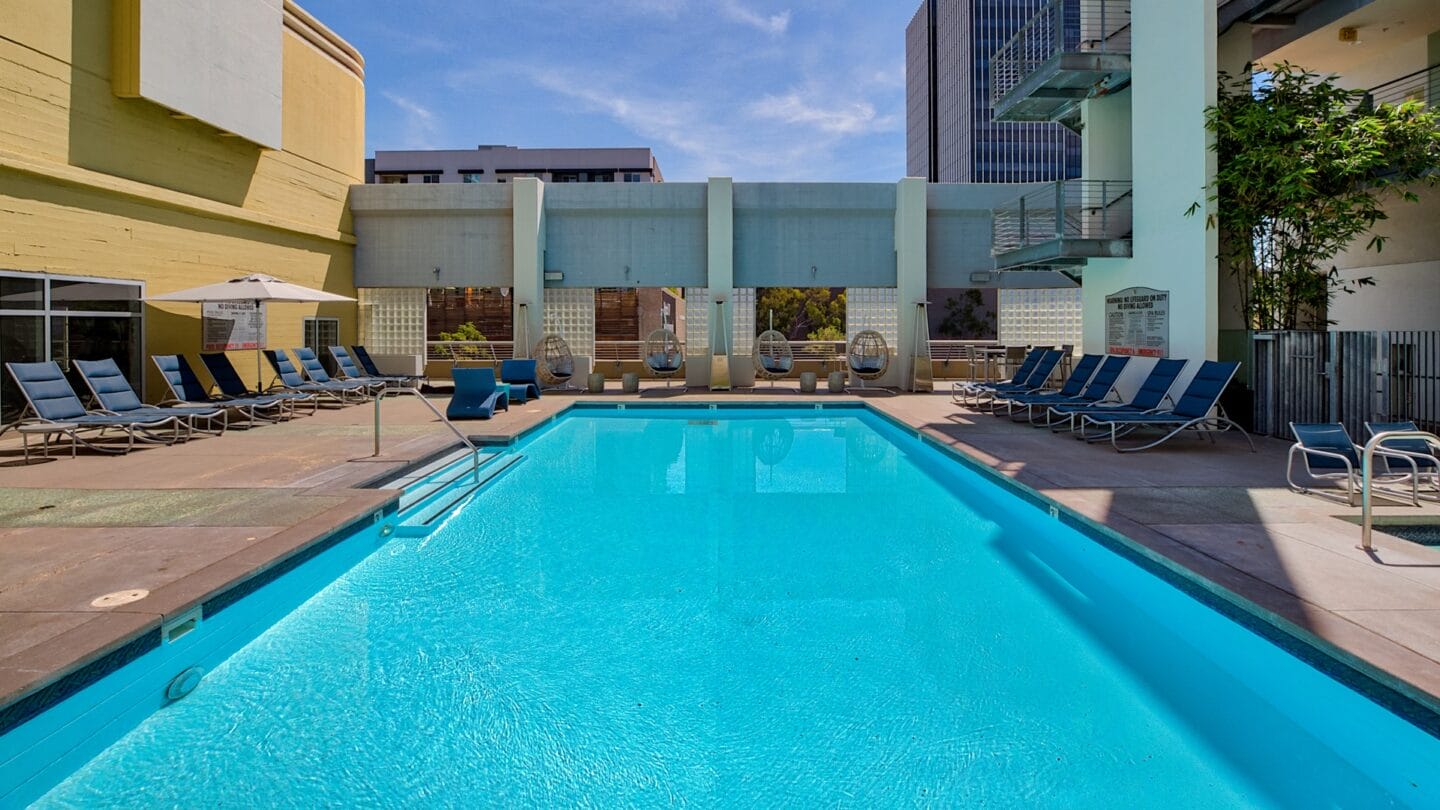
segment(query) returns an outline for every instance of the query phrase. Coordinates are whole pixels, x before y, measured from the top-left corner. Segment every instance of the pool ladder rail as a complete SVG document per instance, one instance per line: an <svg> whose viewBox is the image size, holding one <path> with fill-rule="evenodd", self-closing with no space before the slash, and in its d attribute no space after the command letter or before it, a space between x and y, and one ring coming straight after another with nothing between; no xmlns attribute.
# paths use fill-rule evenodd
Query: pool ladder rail
<svg viewBox="0 0 1440 810"><path fill-rule="evenodd" d="M1357 547L1367 552L1374 552L1373 537L1372 482L1374 469L1374 455L1377 448L1386 441L1401 439L1415 439L1424 440L1433 450L1440 451L1440 436L1426 431L1389 431L1376 434L1364 446L1362 454L1362 513L1361 544Z"/></svg>
<svg viewBox="0 0 1440 810"><path fill-rule="evenodd" d="M401 536L425 536L438 527L439 520L450 514L457 505L510 471L526 458L521 453L504 453L485 456L474 473L468 468L462 468L448 475L406 489L399 506L399 523L396 533Z"/></svg>

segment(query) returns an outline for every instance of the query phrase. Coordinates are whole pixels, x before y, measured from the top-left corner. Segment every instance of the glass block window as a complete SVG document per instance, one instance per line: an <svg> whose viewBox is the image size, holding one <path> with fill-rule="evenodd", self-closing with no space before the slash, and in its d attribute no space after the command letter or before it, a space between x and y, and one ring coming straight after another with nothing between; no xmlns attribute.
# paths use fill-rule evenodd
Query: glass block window
<svg viewBox="0 0 1440 810"><path fill-rule="evenodd" d="M1082 341L1081 305L1081 288L1051 289L1003 289L999 291L998 334L1000 341L1007 345L1080 345Z"/></svg>
<svg viewBox="0 0 1440 810"><path fill-rule="evenodd" d="M898 346L898 297L896 288L846 288L846 330L847 344L861 331L874 330L881 334L892 351Z"/></svg>
<svg viewBox="0 0 1440 810"><path fill-rule="evenodd" d="M693 288L685 288L686 316L685 333L682 337L685 344L687 356L705 356L709 351L709 311L711 307L707 288Z"/></svg>
<svg viewBox="0 0 1440 810"><path fill-rule="evenodd" d="M358 288L360 316L359 333L361 343L373 354L424 355L426 350L426 290L422 288Z"/></svg>
<svg viewBox="0 0 1440 810"><path fill-rule="evenodd" d="M756 300L756 288L735 288L730 298L732 305L732 324L730 354L738 356L746 356L752 354L755 334Z"/></svg>
<svg viewBox="0 0 1440 810"><path fill-rule="evenodd" d="M543 330L545 334L556 334L566 341L573 355L593 358L595 354L595 296L593 288L546 288L544 292Z"/></svg>

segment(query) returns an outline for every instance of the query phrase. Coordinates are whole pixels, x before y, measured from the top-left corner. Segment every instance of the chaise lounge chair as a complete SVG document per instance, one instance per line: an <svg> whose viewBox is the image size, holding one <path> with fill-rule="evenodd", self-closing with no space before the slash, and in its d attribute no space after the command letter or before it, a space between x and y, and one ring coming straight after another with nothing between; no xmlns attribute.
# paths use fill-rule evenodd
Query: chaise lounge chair
<svg viewBox="0 0 1440 810"><path fill-rule="evenodd" d="M268 398L286 402L292 416L297 403L310 403L312 415L318 407L318 398L315 392L276 390L259 393L250 390L241 378L226 354L218 353L202 353L200 357L212 379L223 395L232 399Z"/></svg>
<svg viewBox="0 0 1440 810"><path fill-rule="evenodd" d="M172 397L161 404L200 406L212 406L239 411L250 422L271 422L283 419L293 414L290 408L291 400L276 396L249 396L240 398L214 397L200 380L184 356L178 355L152 355L151 359L160 371Z"/></svg>
<svg viewBox="0 0 1440 810"><path fill-rule="evenodd" d="M1082 380L1079 392L1070 395L1070 383L1058 393L1022 395L1007 398L1005 404L1011 418L1015 420L1015 413L1018 409L1028 421L1034 424L1037 416L1056 406L1082 406L1104 401L1111 393L1117 380L1130 361L1130 357L1119 355L1105 357L1093 374ZM1071 376L1071 381L1080 376L1087 357L1097 357L1088 355L1079 362Z"/></svg>
<svg viewBox="0 0 1440 810"><path fill-rule="evenodd" d="M1239 362L1205 361L1171 410L1143 413L1081 413L1081 435L1089 440L1096 440L1086 434L1087 425L1095 425L1107 431L1111 445L1119 452L1136 452L1155 447L1184 432L1190 432L1213 439L1215 434L1233 429L1239 431L1255 453L1255 447L1247 432L1218 409L1219 399L1239 368ZM1122 448L1117 442L1120 437L1147 428L1167 431L1159 438L1142 445Z"/></svg>
<svg viewBox="0 0 1440 810"><path fill-rule="evenodd" d="M1104 356L1087 354L1083 356L1060 389L1055 392L1013 393L997 395L997 403L1005 405L1007 415L1013 414L1013 409L1031 400L1040 401L1068 402L1080 395L1089 379L1104 360ZM998 407L994 411L998 416L1000 411Z"/></svg>
<svg viewBox="0 0 1440 810"><path fill-rule="evenodd" d="M1428 481L1434 492L1427 495L1440 499L1440 458L1437 458L1435 445L1427 440L1418 438L1394 438L1385 440L1380 446L1388 451L1406 456L1413 460L1416 474L1418 479L1417 485ZM1410 432L1419 432L1418 427L1414 421L1407 420L1395 422L1366 422L1365 426L1368 433L1372 438L1381 433L1401 431Z"/></svg>
<svg viewBox="0 0 1440 810"><path fill-rule="evenodd" d="M339 380L331 378L314 351L306 347L302 347L289 350L310 382L326 385L343 386L356 391L363 391L366 396L381 395L387 385L386 380L373 378L354 378Z"/></svg>
<svg viewBox="0 0 1440 810"><path fill-rule="evenodd" d="M1299 493L1311 493L1310 489L1295 482L1294 471L1297 456L1302 459L1308 477L1319 480L1343 481L1345 485L1345 503L1355 507L1362 484L1362 448L1354 443L1342 423L1297 423L1291 422L1289 427L1296 440L1289 450L1286 469L1287 482L1292 490ZM1386 461L1386 472L1373 478L1378 482L1389 484L1409 481L1408 501L1418 506L1418 483L1420 476L1417 460L1405 454L1377 447L1374 454ZM1395 499L1398 493L1376 486L1373 492ZM1391 470L1391 463L1401 466L1399 474Z"/></svg>
<svg viewBox="0 0 1440 810"><path fill-rule="evenodd" d="M537 364L535 359L509 359L501 361L499 377L500 381L510 385L509 396L514 402L523 403L529 398L539 399L541 395L540 385L537 373Z"/></svg>
<svg viewBox="0 0 1440 810"><path fill-rule="evenodd" d="M508 411L508 393L498 388L493 369L456 367L452 371L455 387L454 393L446 410L446 418L451 420L470 419L490 419L497 409Z"/></svg>
<svg viewBox="0 0 1440 810"><path fill-rule="evenodd" d="M56 362L49 361L23 363L7 362L5 366L20 389L26 401L26 407L14 425L34 421L75 426L62 432L71 438L73 452L76 443L102 452L125 453L133 449L136 440L150 443L171 444L182 439L189 429L187 421L177 414L164 412L130 416L88 412ZM79 435L94 431L98 440L108 430L119 430L126 434L127 442L123 449L94 443ZM168 427L171 434L169 438L162 437L158 432Z"/></svg>
<svg viewBox="0 0 1440 810"><path fill-rule="evenodd" d="M1042 393L1050 388L1052 374L1063 358L1063 352L1056 350L1045 350L1033 368L1028 378L1017 385L1008 383L996 386L989 390L980 390L975 392L971 408L997 410L1001 401L1013 396Z"/></svg>
<svg viewBox="0 0 1440 810"><path fill-rule="evenodd" d="M410 377L395 375L369 375L361 370L348 350L343 346L328 346L327 350L336 364L340 380L383 384L387 388L411 387L415 380Z"/></svg>
<svg viewBox="0 0 1440 810"><path fill-rule="evenodd" d="M1110 402L1102 400L1087 404L1070 404L1052 405L1048 407L1045 422L1040 424L1048 426L1055 432L1063 430L1074 430L1077 426L1079 416L1088 413L1118 414L1123 413L1149 413L1160 408L1168 397L1168 392L1185 366L1187 361L1176 359L1162 359L1157 361L1136 393L1128 402Z"/></svg>
<svg viewBox="0 0 1440 810"><path fill-rule="evenodd" d="M339 381L319 382L307 382L283 350L275 350L265 349L263 353L279 381L283 391L298 392L319 396L343 406L368 399L368 387L343 383Z"/></svg>
<svg viewBox="0 0 1440 810"><path fill-rule="evenodd" d="M112 358L98 360L73 360L72 364L90 391L93 399L103 412L138 419L154 416L172 415L181 419L189 431L197 431L219 435L228 427L228 414L225 409L208 406L192 407L181 406L165 408L144 404ZM200 427L198 422L203 422L207 427Z"/></svg>
<svg viewBox="0 0 1440 810"><path fill-rule="evenodd" d="M388 379L398 379L407 384L418 385L427 378L423 375L391 375L381 373L364 345L356 344L351 347L351 355L366 376Z"/></svg>
<svg viewBox="0 0 1440 810"><path fill-rule="evenodd" d="M1027 380L1037 364L1048 349L1042 348L1030 350L1009 380L1002 382L976 381L960 381L952 384L952 401L958 404L967 404L970 399L982 392L992 391L998 388L1019 386Z"/></svg>

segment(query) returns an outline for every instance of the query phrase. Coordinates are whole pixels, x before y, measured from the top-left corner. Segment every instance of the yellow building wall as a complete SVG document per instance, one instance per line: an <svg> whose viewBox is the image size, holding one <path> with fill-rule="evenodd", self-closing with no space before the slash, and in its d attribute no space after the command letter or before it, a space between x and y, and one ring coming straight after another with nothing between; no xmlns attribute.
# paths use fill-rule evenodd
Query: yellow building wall
<svg viewBox="0 0 1440 810"><path fill-rule="evenodd" d="M116 97L111 86L112 0L0 0L0 269L140 280L152 295L258 272L353 297L353 237L346 202L349 185L363 182L363 78L350 66L330 56L291 29L297 10L288 2L283 44L283 151L266 150L144 100ZM146 305L144 354L199 351L200 328L198 304ZM303 317L338 317L343 342L356 338L356 305L273 304L269 308L268 345L287 348L301 344ZM165 387L147 359L149 399L159 399ZM254 356L241 353L232 359L243 375L253 376Z"/></svg>

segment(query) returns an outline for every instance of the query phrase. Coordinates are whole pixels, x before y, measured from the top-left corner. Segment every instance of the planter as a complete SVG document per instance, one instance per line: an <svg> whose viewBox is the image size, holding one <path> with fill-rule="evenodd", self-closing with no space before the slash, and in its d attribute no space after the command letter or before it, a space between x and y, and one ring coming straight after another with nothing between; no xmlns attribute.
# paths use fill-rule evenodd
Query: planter
<svg viewBox="0 0 1440 810"><path fill-rule="evenodd" d="M604 393L605 383L605 377L603 373L595 372L588 375L588 382L587 389L589 393L596 394Z"/></svg>
<svg viewBox="0 0 1440 810"><path fill-rule="evenodd" d="M813 372L802 372L800 375L800 391L803 393L815 393L817 388L817 375Z"/></svg>
<svg viewBox="0 0 1440 810"><path fill-rule="evenodd" d="M827 385L829 392L834 393L841 393L845 390L846 373L839 371L835 371L828 374Z"/></svg>

